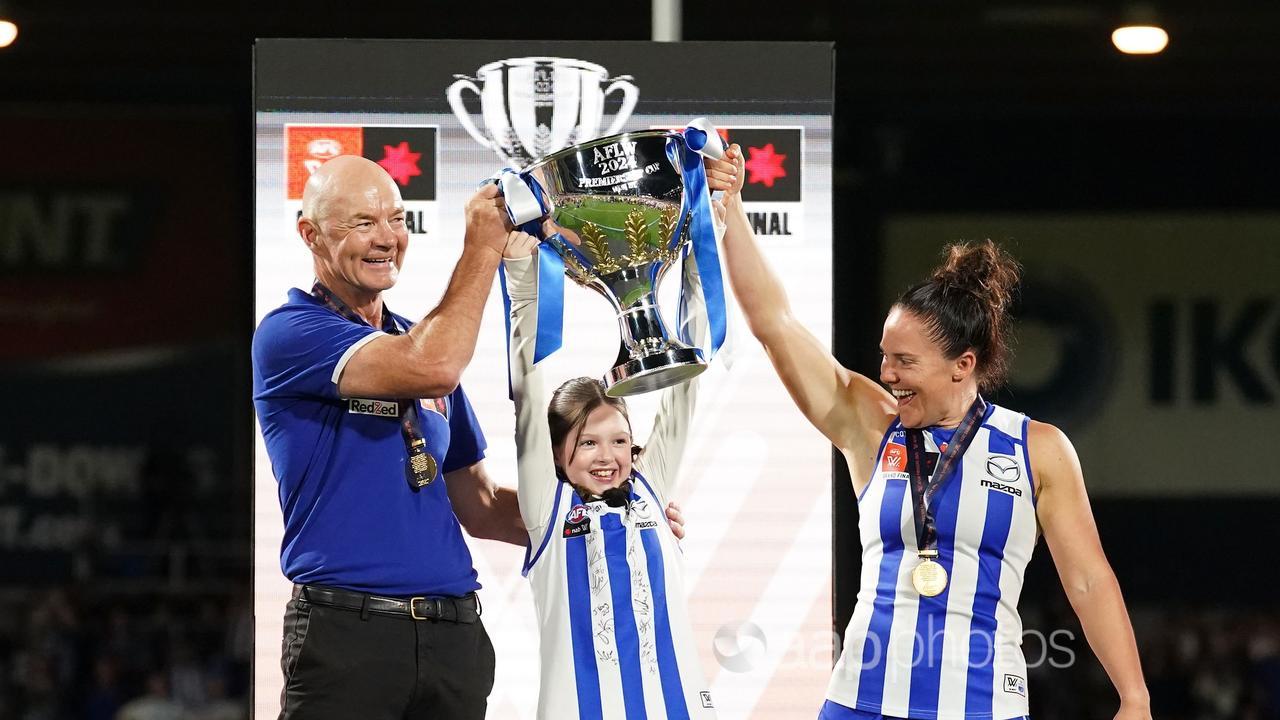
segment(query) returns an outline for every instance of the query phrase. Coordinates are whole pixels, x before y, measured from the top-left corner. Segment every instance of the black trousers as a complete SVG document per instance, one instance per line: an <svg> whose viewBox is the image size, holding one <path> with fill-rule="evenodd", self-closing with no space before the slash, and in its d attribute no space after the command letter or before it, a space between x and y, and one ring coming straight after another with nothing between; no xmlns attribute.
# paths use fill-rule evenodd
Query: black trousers
<svg viewBox="0 0 1280 720"><path fill-rule="evenodd" d="M381 615L318 605L299 597L289 601L285 614L282 662L285 684L281 697L281 720L483 720L494 677L495 659L493 646L481 622L465 623L427 620L417 621L407 616Z"/></svg>

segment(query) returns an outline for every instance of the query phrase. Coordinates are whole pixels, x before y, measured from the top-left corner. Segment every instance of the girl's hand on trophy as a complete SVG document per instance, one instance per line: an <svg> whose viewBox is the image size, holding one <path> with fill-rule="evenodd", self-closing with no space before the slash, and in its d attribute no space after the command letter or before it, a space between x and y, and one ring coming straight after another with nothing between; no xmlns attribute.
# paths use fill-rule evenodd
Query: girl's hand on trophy
<svg viewBox="0 0 1280 720"><path fill-rule="evenodd" d="M684 524L685 520L680 507L674 502L669 502L666 508L665 513L669 525L677 540L683 540L685 536Z"/></svg>
<svg viewBox="0 0 1280 720"><path fill-rule="evenodd" d="M714 198L711 202L712 207L715 218L715 222L717 226L722 226L726 224L727 210L722 201Z"/></svg>
<svg viewBox="0 0 1280 720"><path fill-rule="evenodd" d="M582 243L577 234L567 228L560 227L549 217L543 220L541 227L543 237L552 238L557 235L571 244L580 247Z"/></svg>
<svg viewBox="0 0 1280 720"><path fill-rule="evenodd" d="M531 255L540 241L537 237L518 230L513 230L508 233L503 253L504 259L518 259Z"/></svg>

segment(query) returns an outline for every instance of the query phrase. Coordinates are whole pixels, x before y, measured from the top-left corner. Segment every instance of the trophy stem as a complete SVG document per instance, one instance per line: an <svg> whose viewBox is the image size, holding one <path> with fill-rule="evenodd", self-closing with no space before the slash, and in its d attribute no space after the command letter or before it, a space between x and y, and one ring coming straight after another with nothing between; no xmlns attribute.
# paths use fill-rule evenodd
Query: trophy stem
<svg viewBox="0 0 1280 720"><path fill-rule="evenodd" d="M632 359L637 359L644 356L665 350L669 342L667 330L662 320L658 307L649 293L619 313L618 317L623 343Z"/></svg>
<svg viewBox="0 0 1280 720"><path fill-rule="evenodd" d="M618 359L606 378L607 394L616 397L652 391L692 379L707 368L700 349L689 347L678 341L670 339L652 294L648 293L618 314L622 338Z"/></svg>

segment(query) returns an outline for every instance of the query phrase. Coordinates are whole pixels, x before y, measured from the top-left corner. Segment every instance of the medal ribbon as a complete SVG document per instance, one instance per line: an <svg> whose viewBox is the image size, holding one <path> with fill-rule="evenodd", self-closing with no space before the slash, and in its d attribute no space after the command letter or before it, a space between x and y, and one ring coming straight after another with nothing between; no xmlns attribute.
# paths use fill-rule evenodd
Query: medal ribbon
<svg viewBox="0 0 1280 720"><path fill-rule="evenodd" d="M399 419L406 452L406 478L412 490L417 491L434 480L434 476L428 477L414 469L414 457L427 454L425 437L417 416L417 399L410 398L397 400L400 410ZM318 280L313 286L311 293L327 307L348 320L363 325L368 324L339 298ZM403 334L384 302L382 312L381 329L388 334L397 335Z"/></svg>
<svg viewBox="0 0 1280 720"><path fill-rule="evenodd" d="M937 541L935 518L929 505L931 499L950 477L957 461L964 453L972 441L989 407L980 394L966 413L945 450L940 456L931 477L925 467L927 454L922 430L917 428L907 429L907 455L913 504L913 512L917 533L917 551L935 550Z"/></svg>

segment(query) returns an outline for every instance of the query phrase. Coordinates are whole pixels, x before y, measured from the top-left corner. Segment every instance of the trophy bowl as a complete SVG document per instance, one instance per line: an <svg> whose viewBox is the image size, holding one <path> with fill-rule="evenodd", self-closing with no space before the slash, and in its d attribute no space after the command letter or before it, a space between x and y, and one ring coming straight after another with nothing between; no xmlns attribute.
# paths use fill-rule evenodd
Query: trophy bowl
<svg viewBox="0 0 1280 720"><path fill-rule="evenodd" d="M543 204L549 208L543 227L546 242L563 258L566 276L603 296L616 311L622 340L616 362L604 378L610 396L623 396L648 392L686 381L702 373L708 367L701 350L674 339L664 322L656 298L657 287L668 269L681 257L689 240L689 225L681 159L690 151L680 133L654 130L619 134L575 145L537 160L520 174L541 191Z"/></svg>

